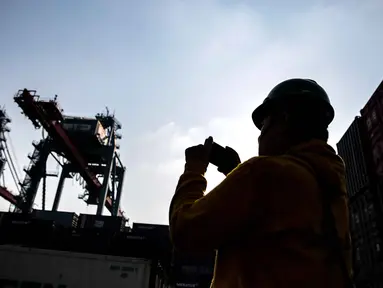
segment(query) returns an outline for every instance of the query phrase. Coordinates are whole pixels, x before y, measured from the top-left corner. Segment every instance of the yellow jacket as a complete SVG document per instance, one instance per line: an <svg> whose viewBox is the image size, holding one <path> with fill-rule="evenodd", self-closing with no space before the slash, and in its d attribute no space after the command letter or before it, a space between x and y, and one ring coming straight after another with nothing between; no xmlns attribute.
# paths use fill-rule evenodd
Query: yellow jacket
<svg viewBox="0 0 383 288"><path fill-rule="evenodd" d="M351 275L351 264L349 226L345 181L345 170L343 161L328 144L322 141L315 140L295 147L283 156L255 157L243 163L230 173L223 182L205 196L206 180L203 175L205 171L198 171L195 166L191 172L186 165L185 171L181 176L171 203L169 216L171 238L176 250L199 253L217 250L215 269L211 287L281 288L285 287L304 288L319 288L344 287L340 265L331 256L332 254L322 238L322 192L318 184L320 178L324 187L335 187L338 195L333 201L332 207L336 220L338 234L344 245L344 256Z"/></svg>

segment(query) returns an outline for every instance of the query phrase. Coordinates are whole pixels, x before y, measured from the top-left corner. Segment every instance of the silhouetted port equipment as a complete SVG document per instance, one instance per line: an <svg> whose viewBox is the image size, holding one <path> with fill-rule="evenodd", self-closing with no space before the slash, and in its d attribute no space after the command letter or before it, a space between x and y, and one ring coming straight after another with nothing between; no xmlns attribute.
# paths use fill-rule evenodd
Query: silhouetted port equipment
<svg viewBox="0 0 383 288"><path fill-rule="evenodd" d="M65 116L57 101L56 97L52 100L44 100L33 90L22 89L15 95L14 100L22 110L23 114L30 119L36 129L43 128L49 134L46 138L34 144L35 150L30 157L31 163L25 171L26 177L22 183L20 194L16 200L10 199L19 211L27 212L31 211L40 181L44 178L46 162L49 155L53 152L64 158L66 162L60 163L62 169L52 209L55 212L58 208L64 184L66 178L74 178L79 181L84 189L84 194L80 196L88 205L97 205L97 214L102 215L104 205L113 216L124 216L119 206L123 185L125 170L118 153L119 146L115 141L122 137L117 132L122 126L112 114L98 114L93 118L73 117Z"/></svg>

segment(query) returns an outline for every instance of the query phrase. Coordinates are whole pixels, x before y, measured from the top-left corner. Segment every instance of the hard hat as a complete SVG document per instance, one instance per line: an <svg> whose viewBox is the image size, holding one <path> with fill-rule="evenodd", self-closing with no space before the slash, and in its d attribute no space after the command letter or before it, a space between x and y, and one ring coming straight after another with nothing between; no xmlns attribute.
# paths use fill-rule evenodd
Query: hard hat
<svg viewBox="0 0 383 288"><path fill-rule="evenodd" d="M325 90L313 80L309 79L301 79L297 78L283 81L272 89L262 104L256 108L252 114L252 118L255 125L258 129L262 129L262 123L266 117L268 117L274 108L276 104L283 103L288 103L289 100L298 99L302 100L305 103L311 103L316 104L307 109L313 109L314 106L318 111L322 111L321 116L323 116L323 121L328 125L334 120L334 110L330 102L330 100Z"/></svg>

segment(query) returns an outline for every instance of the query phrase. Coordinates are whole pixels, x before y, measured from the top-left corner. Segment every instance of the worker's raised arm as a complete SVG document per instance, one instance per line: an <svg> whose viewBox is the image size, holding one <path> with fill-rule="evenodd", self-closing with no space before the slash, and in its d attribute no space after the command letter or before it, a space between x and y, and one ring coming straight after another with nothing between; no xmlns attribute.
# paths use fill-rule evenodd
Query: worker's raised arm
<svg viewBox="0 0 383 288"><path fill-rule="evenodd" d="M257 157L240 165L225 178L222 183L205 196L204 193L207 183L203 175L205 171L202 167L198 173L198 167L193 167L189 170L187 165L184 173L180 178L170 208L170 229L172 241L176 248L183 250L200 251L217 249L226 242L236 235L236 232L241 232L254 218L257 212L255 206L256 196L253 184L255 177L253 169Z"/></svg>

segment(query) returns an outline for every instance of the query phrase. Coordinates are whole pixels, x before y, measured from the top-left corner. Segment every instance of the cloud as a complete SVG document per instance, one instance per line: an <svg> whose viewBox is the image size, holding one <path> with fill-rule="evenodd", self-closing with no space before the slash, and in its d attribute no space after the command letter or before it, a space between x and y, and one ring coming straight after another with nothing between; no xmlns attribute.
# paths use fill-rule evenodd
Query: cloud
<svg viewBox="0 0 383 288"><path fill-rule="evenodd" d="M374 29L375 23L367 24L371 6L361 10L334 6L322 7L318 5L298 14L292 14L279 23L282 31L273 39L268 21L252 10L239 6L229 11L218 5L214 7L214 17L220 25L218 30L206 28L204 36L198 39L197 52L188 56L192 68L195 63L196 70L188 69L188 78L197 78L197 86L185 86L197 95L186 99L191 111L211 113L210 119L204 123L197 121L198 125L184 125L176 121L163 125L153 132L138 140L142 152L136 160L141 167L145 167L145 179L151 183L148 190L142 189L142 199L134 198L132 194L125 195L134 203L126 205L132 213L140 217L166 222L168 204L173 194L178 177L182 172L184 162L183 149L203 142L210 134L222 145L227 145L236 149L244 160L257 154L257 138L259 134L251 122L250 113L263 99L272 86L284 79L294 77L306 77L315 79L327 89L337 109L337 117L330 129L330 143L334 146L369 95L363 87L367 80L361 71L349 69L349 63L344 62L345 54L353 58L361 52L353 49L352 44L359 39L367 40L359 28L362 24L367 29ZM216 172L214 167L210 167L207 176L210 190L224 178ZM209 23L208 19L189 14L182 20L199 19L197 25ZM135 207L142 207L146 205L148 209L142 212L135 212ZM147 201L151 196L161 200L160 206L154 201ZM371 63L375 60L373 55L366 56L365 61ZM375 42L379 47L383 47L382 41ZM198 65L203 60L205 69ZM354 27L359 33L353 35ZM379 80L379 75L374 75L375 79ZM361 90L364 94L361 100ZM137 183L138 188L142 183Z"/></svg>
<svg viewBox="0 0 383 288"><path fill-rule="evenodd" d="M138 187L135 189L127 190L124 196L127 199L125 208L133 214L140 215L144 215L148 222L167 222L167 210L179 176L183 172L184 158L184 152L185 148L203 142L207 136L212 135L215 137L215 141L225 146L232 146L251 153L243 154L244 158L256 152L256 133L245 135L250 130L246 122L240 119L217 119L213 120L205 126L196 127L189 129L185 129L172 123L165 125L153 133L149 133L142 138L137 140L137 148L134 150L142 152L136 156L140 161L130 172L127 177L127 182L131 181L131 187ZM210 167L207 176L209 180L209 189L220 182L224 178L212 167ZM244 130L240 130L237 128L243 125ZM146 207L144 211L140 211L142 207ZM248 141L241 141L244 139Z"/></svg>

